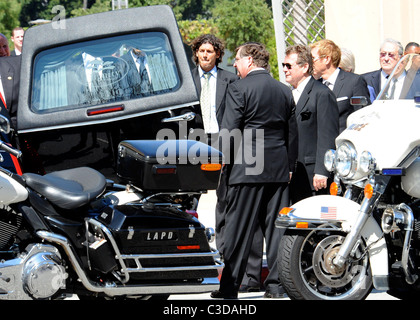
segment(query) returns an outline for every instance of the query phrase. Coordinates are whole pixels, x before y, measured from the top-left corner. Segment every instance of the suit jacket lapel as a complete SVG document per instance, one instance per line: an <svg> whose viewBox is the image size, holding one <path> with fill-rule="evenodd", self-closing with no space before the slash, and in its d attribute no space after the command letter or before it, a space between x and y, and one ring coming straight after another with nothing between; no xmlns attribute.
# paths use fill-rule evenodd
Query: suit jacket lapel
<svg viewBox="0 0 420 320"><path fill-rule="evenodd" d="M9 110L11 106L11 102L13 94L13 78L14 74L13 73L13 69L10 64L6 63L2 63L1 66L1 78L4 94L4 98L6 102L7 107Z"/></svg>
<svg viewBox="0 0 420 320"><path fill-rule="evenodd" d="M198 67L197 67L192 70L192 72L193 80L195 84L197 90L198 96L201 91L201 83L199 74Z"/></svg>
<svg viewBox="0 0 420 320"><path fill-rule="evenodd" d="M216 113L219 110L227 89L227 85L228 85L227 81L223 78L223 72L222 72L218 69L217 73L216 92Z"/></svg>
<svg viewBox="0 0 420 320"><path fill-rule="evenodd" d="M344 77L343 70L340 70L336 81L334 85L333 92L338 99L341 96L339 95L344 84Z"/></svg>
<svg viewBox="0 0 420 320"><path fill-rule="evenodd" d="M301 95L296 106L296 117L302 112L303 112L307 103L309 99L309 95L312 90L315 79L311 77L310 81L309 81Z"/></svg>
<svg viewBox="0 0 420 320"><path fill-rule="evenodd" d="M381 70L379 70L379 72L374 73L372 76L373 80L372 82L374 85L374 89L377 95L379 94L381 90L380 91L381 85Z"/></svg>

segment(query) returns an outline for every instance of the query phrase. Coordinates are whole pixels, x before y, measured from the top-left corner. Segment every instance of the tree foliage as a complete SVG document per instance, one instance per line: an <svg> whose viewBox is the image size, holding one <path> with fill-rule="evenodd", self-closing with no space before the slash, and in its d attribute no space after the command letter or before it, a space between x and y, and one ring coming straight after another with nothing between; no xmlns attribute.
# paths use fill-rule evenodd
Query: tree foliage
<svg viewBox="0 0 420 320"><path fill-rule="evenodd" d="M213 34L220 37L218 28L217 27L213 20L203 19L197 20L184 20L178 21L180 32L184 42L188 45L191 45L192 41L197 37L203 34Z"/></svg>
<svg viewBox="0 0 420 320"><path fill-rule="evenodd" d="M11 32L15 27L20 26L19 19L19 15L21 8L21 3L17 0L11 0L9 1L4 1L0 2L0 33L3 33L9 40L11 36ZM8 44L11 45L10 39Z"/></svg>
<svg viewBox="0 0 420 320"><path fill-rule="evenodd" d="M87 7L86 9L82 7L77 8L73 9L70 13L72 17L79 16L109 11L111 7L111 0L96 0L92 5Z"/></svg>
<svg viewBox="0 0 420 320"><path fill-rule="evenodd" d="M265 44L270 53L270 65L273 76L278 77L278 67L275 43L274 25L272 11L268 6L266 1L262 0L243 0L239 1L225 0L220 0L211 11L222 38L225 40L227 49L233 52L236 47L246 42L259 42Z"/></svg>

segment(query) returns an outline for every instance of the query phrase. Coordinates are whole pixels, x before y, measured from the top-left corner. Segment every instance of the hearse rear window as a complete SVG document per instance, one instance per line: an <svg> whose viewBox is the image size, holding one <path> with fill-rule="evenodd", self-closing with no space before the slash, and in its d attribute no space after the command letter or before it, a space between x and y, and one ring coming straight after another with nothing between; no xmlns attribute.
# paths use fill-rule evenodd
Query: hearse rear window
<svg viewBox="0 0 420 320"><path fill-rule="evenodd" d="M118 36L67 45L46 50L38 54L35 59L32 87L31 109L38 113L96 105L140 98L164 93L177 90L180 85L180 81L169 42L167 37L164 33L156 32L143 33Z"/></svg>

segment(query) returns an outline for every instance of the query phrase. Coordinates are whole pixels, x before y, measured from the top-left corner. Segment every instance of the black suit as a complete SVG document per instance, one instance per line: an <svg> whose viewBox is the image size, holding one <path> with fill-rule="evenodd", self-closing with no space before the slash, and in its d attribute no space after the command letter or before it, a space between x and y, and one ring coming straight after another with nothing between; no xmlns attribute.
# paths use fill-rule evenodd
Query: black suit
<svg viewBox="0 0 420 320"><path fill-rule="evenodd" d="M373 89L376 97L378 96L381 90L381 77L382 69L362 74L362 76L365 80L368 86L371 86Z"/></svg>
<svg viewBox="0 0 420 320"><path fill-rule="evenodd" d="M19 93L20 71L20 66L21 60L20 56L15 57L0 57L0 72L3 89L5 96L6 103L9 115L12 120L12 124L16 129L16 119L18 104Z"/></svg>
<svg viewBox="0 0 420 320"><path fill-rule="evenodd" d="M18 55L16 52L16 50L12 50L10 53L10 56L13 57L19 56L21 54Z"/></svg>
<svg viewBox="0 0 420 320"><path fill-rule="evenodd" d="M336 99L332 91L318 81L311 77L304 89L296 106L296 115L299 137L299 146L297 167L296 171L293 175L290 186L291 198L293 203L315 194L313 183L313 178L316 173L330 178L330 173L325 169L324 162L324 156L326 151L330 149L335 149L335 139L338 135L339 131L339 114ZM328 189L323 189L318 193L322 193Z"/></svg>
<svg viewBox="0 0 420 320"><path fill-rule="evenodd" d="M351 97L358 96L363 96L369 99L370 94L365 80L362 76L344 71L340 70L337 78L334 85L333 91L337 99L337 101L339 112L340 128L339 132L341 133L347 127L346 122L349 115L362 107L352 106L350 102Z"/></svg>
<svg viewBox="0 0 420 320"><path fill-rule="evenodd" d="M289 172L294 169L297 151L297 131L295 115L295 104L289 88L272 78L266 70L255 70L242 79L230 84L226 96L226 108L222 124L222 150L228 161L236 161L229 166L225 235L224 253L225 265L221 280L220 291L226 294L234 294L239 289L245 270L256 230L261 227L266 240L268 267L270 271L265 283L267 289L278 288L279 284L276 261L278 244L281 236L280 229L275 228L274 223L279 210L284 206L288 206L288 190ZM225 133L239 130L242 134L242 138L239 142L241 148L233 150L238 137L232 142L227 144ZM250 155L255 156L255 162L250 161ZM258 136L262 129L264 137Z"/></svg>

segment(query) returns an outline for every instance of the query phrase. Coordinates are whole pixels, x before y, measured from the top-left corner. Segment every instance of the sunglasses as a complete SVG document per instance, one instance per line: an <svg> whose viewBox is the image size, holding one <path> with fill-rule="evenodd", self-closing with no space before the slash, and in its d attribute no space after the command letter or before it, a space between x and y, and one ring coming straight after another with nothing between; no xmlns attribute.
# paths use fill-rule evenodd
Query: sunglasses
<svg viewBox="0 0 420 320"><path fill-rule="evenodd" d="M392 59L395 60L397 59L397 54L392 53L388 52L380 52L380 57L383 58L387 56Z"/></svg>
<svg viewBox="0 0 420 320"><path fill-rule="evenodd" d="M289 70L293 68L291 67L295 66L290 64L290 63L282 63L283 69L285 67Z"/></svg>

